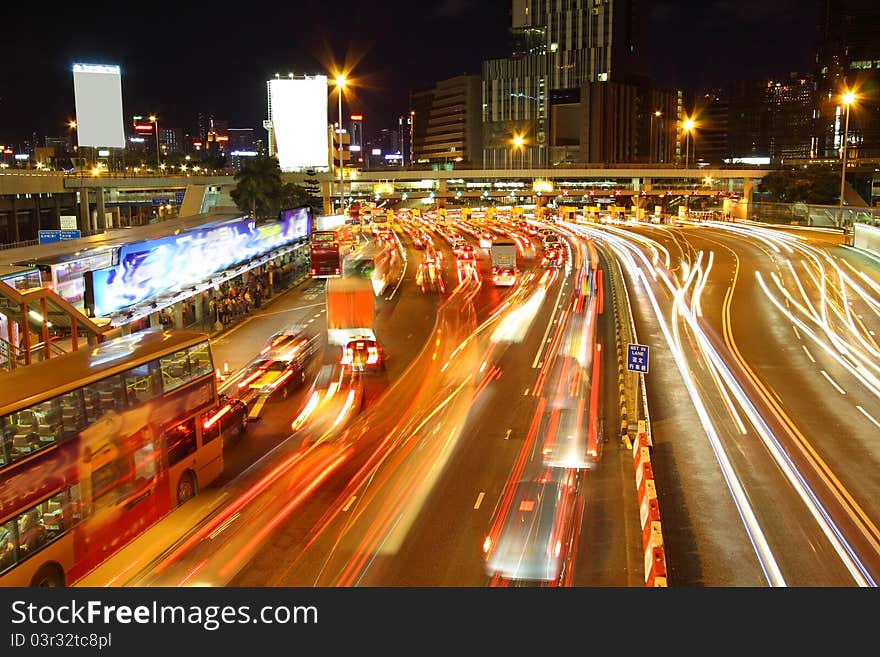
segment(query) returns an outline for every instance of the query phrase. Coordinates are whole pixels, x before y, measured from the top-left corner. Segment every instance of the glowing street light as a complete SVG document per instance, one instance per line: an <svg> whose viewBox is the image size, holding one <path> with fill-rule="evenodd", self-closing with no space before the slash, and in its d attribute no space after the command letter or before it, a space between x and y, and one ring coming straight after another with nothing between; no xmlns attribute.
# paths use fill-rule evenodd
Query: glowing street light
<svg viewBox="0 0 880 657"><path fill-rule="evenodd" d="M341 213L344 203L343 161L342 132L343 128L342 113L342 93L347 81L345 75L339 73L335 79L338 95L338 126L337 133L339 157L339 209Z"/></svg>
<svg viewBox="0 0 880 657"><path fill-rule="evenodd" d="M685 168L688 168L689 160L689 150L690 134L694 129L695 125L695 121L691 118L687 118L683 123L683 129L686 135L685 163Z"/></svg>
<svg viewBox="0 0 880 657"><path fill-rule="evenodd" d="M840 227L844 229L843 217L843 213L845 186L845 175L847 154L848 138L848 128L850 111L850 107L856 100L856 95L852 90L848 90L841 95L842 102L846 109L845 116L845 128L841 151L841 172L839 202Z"/></svg>
<svg viewBox="0 0 880 657"><path fill-rule="evenodd" d="M515 135L512 140L512 143L515 148L520 151L521 155L521 167L524 168L524 145L525 141L523 135Z"/></svg>
<svg viewBox="0 0 880 657"><path fill-rule="evenodd" d="M158 121L158 117L154 115L150 115L148 120L154 124L154 128L156 136L157 160L157 167L160 166L160 151L159 142Z"/></svg>
<svg viewBox="0 0 880 657"><path fill-rule="evenodd" d="M662 111L658 109L653 112L651 116L650 127L650 136L649 159L652 163L655 159L655 149L654 126L655 119L660 119L662 116ZM659 142L657 150L659 155Z"/></svg>

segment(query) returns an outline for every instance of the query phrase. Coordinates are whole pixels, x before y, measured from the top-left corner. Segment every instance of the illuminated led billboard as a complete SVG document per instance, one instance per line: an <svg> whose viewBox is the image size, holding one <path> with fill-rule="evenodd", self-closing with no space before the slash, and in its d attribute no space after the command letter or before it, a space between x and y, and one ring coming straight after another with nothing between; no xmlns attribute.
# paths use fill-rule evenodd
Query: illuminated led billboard
<svg viewBox="0 0 880 657"><path fill-rule="evenodd" d="M312 221L311 209L307 206L304 206L295 208L282 210L280 214L280 223L288 225L289 236L292 240L307 239L311 236Z"/></svg>
<svg viewBox="0 0 880 657"><path fill-rule="evenodd" d="M113 65L73 64L73 70L76 116L76 126L77 142L79 146L125 148L120 67Z"/></svg>
<svg viewBox="0 0 880 657"><path fill-rule="evenodd" d="M109 268L91 272L91 288L95 317L106 317L117 311L168 291L180 290L204 281L214 274L288 244L306 240L308 236L308 210L292 212L280 221L259 226L251 218L198 229L153 240L120 246L118 265Z"/></svg>
<svg viewBox="0 0 880 657"><path fill-rule="evenodd" d="M328 77L319 75L296 78L281 78L268 81L269 117L273 131L276 154L282 171L295 171L307 168L329 167L328 108Z"/></svg>

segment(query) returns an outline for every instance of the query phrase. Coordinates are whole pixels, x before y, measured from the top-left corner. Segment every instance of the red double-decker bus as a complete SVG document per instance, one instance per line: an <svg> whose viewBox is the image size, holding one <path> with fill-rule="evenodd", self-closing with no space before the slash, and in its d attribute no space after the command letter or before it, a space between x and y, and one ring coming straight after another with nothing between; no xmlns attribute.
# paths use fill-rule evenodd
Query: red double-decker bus
<svg viewBox="0 0 880 657"><path fill-rule="evenodd" d="M150 329L3 374L0 381L0 586L70 586L180 504L184 503L221 474L223 467L222 441L214 425L227 410L216 411L216 382L208 335L186 331L166 332Z"/></svg>
<svg viewBox="0 0 880 657"><path fill-rule="evenodd" d="M311 236L310 249L310 275L314 278L325 278L341 276L343 271L343 261L346 255L352 251L354 244L353 232L350 225L341 225L331 229L314 231Z"/></svg>

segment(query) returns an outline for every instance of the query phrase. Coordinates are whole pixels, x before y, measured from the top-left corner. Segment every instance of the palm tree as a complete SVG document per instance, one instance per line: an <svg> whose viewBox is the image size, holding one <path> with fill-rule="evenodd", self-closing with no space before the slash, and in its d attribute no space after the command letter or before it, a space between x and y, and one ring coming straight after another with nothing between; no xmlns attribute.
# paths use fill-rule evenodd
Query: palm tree
<svg viewBox="0 0 880 657"><path fill-rule="evenodd" d="M237 186L231 193L231 197L241 211L248 211L256 218L267 218L277 212L282 187L281 170L277 159L273 157L259 156L247 162L235 176Z"/></svg>

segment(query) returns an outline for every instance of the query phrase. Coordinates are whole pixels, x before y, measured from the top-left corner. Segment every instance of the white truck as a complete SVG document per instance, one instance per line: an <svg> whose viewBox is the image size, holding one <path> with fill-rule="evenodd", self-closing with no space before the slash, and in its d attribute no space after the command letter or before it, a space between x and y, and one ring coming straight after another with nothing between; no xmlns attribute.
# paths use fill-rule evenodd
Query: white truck
<svg viewBox="0 0 880 657"><path fill-rule="evenodd" d="M490 250L490 256L491 260L493 281L496 286L510 286L514 285L519 272L517 266L517 245L514 239L502 237L497 237L492 243Z"/></svg>

